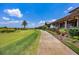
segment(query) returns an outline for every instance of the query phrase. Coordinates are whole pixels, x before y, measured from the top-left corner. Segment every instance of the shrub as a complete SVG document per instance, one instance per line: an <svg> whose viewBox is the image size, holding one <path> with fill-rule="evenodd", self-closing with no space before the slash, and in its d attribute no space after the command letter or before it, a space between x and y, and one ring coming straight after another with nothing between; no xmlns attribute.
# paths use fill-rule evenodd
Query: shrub
<svg viewBox="0 0 79 59"><path fill-rule="evenodd" d="M58 34L60 34L62 33L58 30L56 30L57 35Z"/></svg>
<svg viewBox="0 0 79 59"><path fill-rule="evenodd" d="M71 37L72 36L79 36L79 28L70 28L68 31Z"/></svg>
<svg viewBox="0 0 79 59"><path fill-rule="evenodd" d="M58 30L63 33L67 32L68 31L64 28L62 28Z"/></svg>
<svg viewBox="0 0 79 59"><path fill-rule="evenodd" d="M4 32L8 33L16 31L17 30L13 29L4 28L0 30L1 33L6 33Z"/></svg>
<svg viewBox="0 0 79 59"><path fill-rule="evenodd" d="M74 40L73 39L72 43L76 43L78 41Z"/></svg>
<svg viewBox="0 0 79 59"><path fill-rule="evenodd" d="M61 36L67 35L67 30L63 28L59 28L61 29L56 29L56 31L57 33L63 35Z"/></svg>
<svg viewBox="0 0 79 59"><path fill-rule="evenodd" d="M62 36L67 35L67 29L63 28L59 29L60 33L61 31Z"/></svg>

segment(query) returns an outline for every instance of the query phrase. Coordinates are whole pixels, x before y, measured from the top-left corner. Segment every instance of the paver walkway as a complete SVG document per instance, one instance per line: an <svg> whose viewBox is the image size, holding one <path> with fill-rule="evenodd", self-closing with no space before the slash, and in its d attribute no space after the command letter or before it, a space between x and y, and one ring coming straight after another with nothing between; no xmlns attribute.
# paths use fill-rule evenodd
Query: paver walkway
<svg viewBox="0 0 79 59"><path fill-rule="evenodd" d="M37 54L40 55L78 55L68 47L61 42L49 33L45 31L42 31L41 29L41 35L40 39L39 46Z"/></svg>

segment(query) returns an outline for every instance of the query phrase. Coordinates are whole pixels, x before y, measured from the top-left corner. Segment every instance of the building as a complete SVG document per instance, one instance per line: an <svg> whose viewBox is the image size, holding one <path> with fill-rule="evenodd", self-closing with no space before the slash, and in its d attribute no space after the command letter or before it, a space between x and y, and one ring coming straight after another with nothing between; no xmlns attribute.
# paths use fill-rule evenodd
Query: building
<svg viewBox="0 0 79 59"><path fill-rule="evenodd" d="M51 24L59 28L67 28L65 29L75 27L79 27L79 7L78 7L69 12L69 15L66 16L60 19L59 19L56 21L52 23Z"/></svg>

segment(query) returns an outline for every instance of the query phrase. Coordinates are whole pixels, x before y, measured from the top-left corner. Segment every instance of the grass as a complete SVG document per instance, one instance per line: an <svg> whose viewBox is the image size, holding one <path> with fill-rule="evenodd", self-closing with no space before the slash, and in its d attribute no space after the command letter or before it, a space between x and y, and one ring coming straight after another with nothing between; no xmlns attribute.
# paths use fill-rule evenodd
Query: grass
<svg viewBox="0 0 79 59"><path fill-rule="evenodd" d="M36 30L24 30L22 31L18 31L10 33L5 33L1 34L0 32L0 54L4 54L8 55L6 54L13 55L26 54L35 54L36 52L36 51L38 44L39 41L38 36L40 35L40 31ZM2 39L1 40L1 38L2 38Z"/></svg>
<svg viewBox="0 0 79 59"><path fill-rule="evenodd" d="M72 36L74 37L70 37L69 39L63 41L63 43L73 50L75 52L78 54L79 54L79 47L77 46L76 45L76 41L78 44L79 38L78 36Z"/></svg>
<svg viewBox="0 0 79 59"><path fill-rule="evenodd" d="M68 42L64 42L64 44L68 46L70 48L75 52L78 54L79 54L79 48L77 47L72 43Z"/></svg>
<svg viewBox="0 0 79 59"><path fill-rule="evenodd" d="M39 44L40 32L40 30L37 38L33 44L32 42L32 45L27 49L25 50L27 50L26 53L28 51L28 53L25 54L30 54L32 55L37 54L37 51ZM30 51L30 53L29 52Z"/></svg>
<svg viewBox="0 0 79 59"><path fill-rule="evenodd" d="M26 36L28 37L30 34L34 32L33 30L21 31L17 30L19 31L8 33L0 33L0 47L2 47L9 44L21 39Z"/></svg>
<svg viewBox="0 0 79 59"><path fill-rule="evenodd" d="M74 36L71 38L78 40L79 40L79 36Z"/></svg>

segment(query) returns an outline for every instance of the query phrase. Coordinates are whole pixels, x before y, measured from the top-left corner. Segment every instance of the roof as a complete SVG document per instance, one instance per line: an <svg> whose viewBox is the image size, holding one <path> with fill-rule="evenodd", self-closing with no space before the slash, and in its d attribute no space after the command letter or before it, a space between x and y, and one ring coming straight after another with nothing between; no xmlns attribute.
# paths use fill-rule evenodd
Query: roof
<svg viewBox="0 0 79 59"><path fill-rule="evenodd" d="M79 7L76 8L69 12L72 14L67 15L64 17L57 20L50 24L52 24L56 23L67 20L72 19L76 16L79 16L79 14L75 13L77 14L74 14L72 13L71 12L73 12L76 10L79 10Z"/></svg>
<svg viewBox="0 0 79 59"><path fill-rule="evenodd" d="M69 15L66 16L57 20L53 22L53 24L56 23L67 20L67 18L70 18L68 17ZM51 24L52 24L52 23L51 22Z"/></svg>
<svg viewBox="0 0 79 59"><path fill-rule="evenodd" d="M73 11L79 10L79 7L78 7L74 9L69 12L70 13L75 12Z"/></svg>

